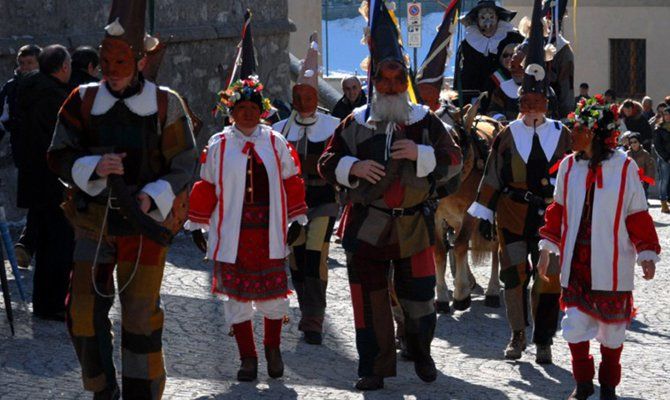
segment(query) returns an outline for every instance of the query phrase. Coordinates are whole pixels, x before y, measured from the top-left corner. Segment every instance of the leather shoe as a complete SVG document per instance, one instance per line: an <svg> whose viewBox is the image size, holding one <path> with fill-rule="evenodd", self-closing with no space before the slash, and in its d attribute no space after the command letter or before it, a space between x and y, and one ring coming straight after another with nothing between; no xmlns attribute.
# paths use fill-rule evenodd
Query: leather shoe
<svg viewBox="0 0 670 400"><path fill-rule="evenodd" d="M253 381L257 379L257 375L258 359L255 357L245 357L241 359L241 365L238 371L237 376L237 380L243 382L248 382Z"/></svg>
<svg viewBox="0 0 670 400"><path fill-rule="evenodd" d="M355 388L362 391L372 391L380 389L384 387L383 377L375 376L369 376L367 377L363 377L359 379L355 385Z"/></svg>
<svg viewBox="0 0 670 400"><path fill-rule="evenodd" d="M594 386L592 381L577 383L575 388L568 398L568 400L587 400L590 396L594 394Z"/></svg>
<svg viewBox="0 0 670 400"><path fill-rule="evenodd" d="M437 376L437 371L433 359L429 356L421 360L416 360L414 365L415 369L415 372L420 379L425 382L432 382L436 380Z"/></svg>
<svg viewBox="0 0 670 400"><path fill-rule="evenodd" d="M109 387L104 389L105 390L99 391L94 393L93 400L120 400L120 391L118 386L114 385L113 387Z"/></svg>
<svg viewBox="0 0 670 400"><path fill-rule="evenodd" d="M312 331L305 331L304 334L304 340L307 344L316 345L321 345L322 343L323 338L321 333L320 332Z"/></svg>
<svg viewBox="0 0 670 400"><path fill-rule="evenodd" d="M284 370L284 365L280 350L279 348L271 348L265 347L265 355L267 363L267 367L268 375L272 378L279 378L283 376Z"/></svg>

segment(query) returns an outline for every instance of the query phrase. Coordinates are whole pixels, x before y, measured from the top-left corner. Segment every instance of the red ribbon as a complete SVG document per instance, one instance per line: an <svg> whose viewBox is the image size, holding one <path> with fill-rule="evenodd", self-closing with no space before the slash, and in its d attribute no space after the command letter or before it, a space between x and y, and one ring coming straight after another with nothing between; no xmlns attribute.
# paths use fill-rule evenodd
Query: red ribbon
<svg viewBox="0 0 670 400"><path fill-rule="evenodd" d="M244 146L242 150L243 153L248 155L249 153L250 152L258 163L262 163L262 161L255 150L255 146L254 142L247 141Z"/></svg>
<svg viewBox="0 0 670 400"><path fill-rule="evenodd" d="M638 170L638 174L642 182L647 183L652 186L655 186L656 183L654 179L650 177L645 175L645 172L643 168L639 168Z"/></svg>
<svg viewBox="0 0 670 400"><path fill-rule="evenodd" d="M593 169L589 169L588 174L586 180L586 187L587 191L595 182L599 190L603 187L602 166L598 165L596 168L595 173Z"/></svg>

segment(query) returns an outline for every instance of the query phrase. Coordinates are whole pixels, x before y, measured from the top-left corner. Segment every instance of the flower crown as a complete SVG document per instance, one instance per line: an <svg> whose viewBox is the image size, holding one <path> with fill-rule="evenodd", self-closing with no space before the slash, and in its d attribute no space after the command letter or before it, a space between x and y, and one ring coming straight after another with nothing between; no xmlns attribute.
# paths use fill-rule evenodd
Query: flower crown
<svg viewBox="0 0 670 400"><path fill-rule="evenodd" d="M612 148L616 147L618 137L620 133L617 129L618 112L618 108L616 104L606 104L603 96L599 94L591 98L587 99L583 99L578 102L576 110L567 116L568 121L571 128L579 125L587 127L596 135L604 139L606 145Z"/></svg>
<svg viewBox="0 0 670 400"><path fill-rule="evenodd" d="M257 76L250 76L246 79L241 79L234 82L225 90L218 92L219 99L216 109L225 115L229 115L235 104L241 101L250 101L256 103L259 107L261 111L261 117L265 118L270 115L272 108L270 99L263 97L262 91L265 86L259 81Z"/></svg>

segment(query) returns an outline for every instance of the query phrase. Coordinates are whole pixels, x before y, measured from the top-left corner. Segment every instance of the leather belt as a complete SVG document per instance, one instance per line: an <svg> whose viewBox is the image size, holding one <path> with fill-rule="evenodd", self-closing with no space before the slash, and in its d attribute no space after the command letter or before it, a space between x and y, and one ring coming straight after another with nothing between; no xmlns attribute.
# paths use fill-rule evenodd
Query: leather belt
<svg viewBox="0 0 670 400"><path fill-rule="evenodd" d="M552 199L545 199L544 197L536 195L530 191L526 191L507 187L502 192L510 197L509 198L515 201L529 204L539 208L544 208L548 205L547 201Z"/></svg>
<svg viewBox="0 0 670 400"><path fill-rule="evenodd" d="M370 207L385 213L393 217L410 216L415 214L423 209L424 204L422 203L413 207L405 208L387 208L389 209L378 207L371 204Z"/></svg>

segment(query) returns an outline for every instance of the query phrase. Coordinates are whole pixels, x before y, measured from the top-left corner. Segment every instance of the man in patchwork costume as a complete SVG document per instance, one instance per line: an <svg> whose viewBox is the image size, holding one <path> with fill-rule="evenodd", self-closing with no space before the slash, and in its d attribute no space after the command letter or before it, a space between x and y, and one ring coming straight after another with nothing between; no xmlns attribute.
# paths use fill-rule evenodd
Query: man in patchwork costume
<svg viewBox="0 0 670 400"><path fill-rule="evenodd" d="M558 163L570 149L570 133L560 122L546 118L547 106L547 89L541 8L541 0L535 0L531 30L525 62L525 71L520 100L521 117L508 125L495 139L476 200L468 211L472 215L493 224L495 213L501 266L500 278L505 286L504 293L508 322L512 331L512 337L505 351L505 359L520 359L526 346L525 330L528 323L528 299L527 288L533 275L529 255L535 266L538 256L539 229L542 225L544 211L552 199L556 172ZM560 289L558 263L554 256L549 272L549 282L535 278L532 290L532 312L534 324L533 341L537 345L536 363L552 363L551 346L557 327Z"/></svg>
<svg viewBox="0 0 670 400"><path fill-rule="evenodd" d="M344 231L342 244L347 253L347 264L356 331L356 341L359 357L357 390L376 390L383 387L384 377L396 376L396 354L391 303L389 297L389 274L393 271L395 290L404 314L404 331L408 349L413 356L417 375L426 382L435 381L437 373L431 354L431 347L436 321L434 304L435 276L433 210L426 203L447 180L458 173L461 167L461 154L442 122L427 107L409 103L407 69L403 52L398 41L399 31L383 1L373 2L369 10L371 22L369 44L371 49L370 72L375 93L370 104L356 109L338 128L319 161L319 172L329 183L347 189L347 199L351 206Z"/></svg>
<svg viewBox="0 0 670 400"><path fill-rule="evenodd" d="M318 45L315 33L310 40L310 45L296 84L293 88L293 105L294 111L290 117L275 124L272 129L283 134L291 145L297 150L302 168L302 174L306 187L306 199L309 210L308 215L309 223L305 227L297 241L291 248L290 264L292 281L298 296L301 313L299 328L304 334L304 340L310 344L321 345L326 303L326 292L328 277L327 259L331 235L335 221L339 211L334 187L330 185L317 173L317 161L340 122L338 119L317 111L318 99Z"/></svg>
<svg viewBox="0 0 670 400"><path fill-rule="evenodd" d="M114 302L114 269L117 268L122 324L122 394L125 399L161 399L166 379L162 350L163 311L160 306L160 290L169 238L145 233L171 227L173 231L181 227L186 210L185 200L198 158L191 126L180 97L173 91L144 80L141 71L146 63L145 52L155 47L157 41L144 33L146 0L113 2L104 40L101 45L102 82L77 87L62 106L48 157L50 168L71 187L71 198L66 204L66 212L75 228L74 267L67 304L67 324L82 370L84 389L95 392L94 399L118 399L120 395L113 358L111 322L107 316Z"/></svg>

